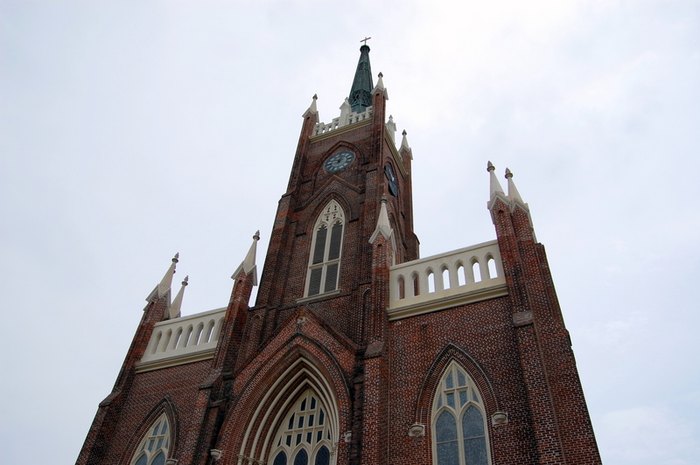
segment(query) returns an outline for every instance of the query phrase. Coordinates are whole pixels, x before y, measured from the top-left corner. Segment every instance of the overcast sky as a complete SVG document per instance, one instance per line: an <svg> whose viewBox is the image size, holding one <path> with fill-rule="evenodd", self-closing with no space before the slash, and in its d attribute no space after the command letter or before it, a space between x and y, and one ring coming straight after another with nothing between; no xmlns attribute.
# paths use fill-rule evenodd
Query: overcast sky
<svg viewBox="0 0 700 465"><path fill-rule="evenodd" d="M699 309L697 294L700 265L698 197L700 98L700 2L690 1L425 1L76 1L0 1L0 309L4 325L0 342L0 440L2 463L74 463L100 401L109 394L148 296L177 251L182 255L174 283L190 274L183 315L226 306L232 285L230 275L244 257L256 228L262 230L257 264L261 266L278 200L285 190L304 112L317 92L321 121L331 121L350 88L362 37L370 36L372 74L382 72L389 94L388 109L413 148L415 227L424 257L496 238L488 211L488 159L496 165L499 176L509 166L523 198L530 206L538 239L545 245L604 463L619 465L696 465L700 452Z"/></svg>

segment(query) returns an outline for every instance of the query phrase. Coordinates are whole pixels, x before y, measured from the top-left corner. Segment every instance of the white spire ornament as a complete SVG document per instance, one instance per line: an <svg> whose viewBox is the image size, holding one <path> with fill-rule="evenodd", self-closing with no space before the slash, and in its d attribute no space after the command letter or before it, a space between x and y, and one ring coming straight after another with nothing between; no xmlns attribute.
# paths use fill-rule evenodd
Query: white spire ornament
<svg viewBox="0 0 700 465"><path fill-rule="evenodd" d="M230 278L235 280L242 273L246 275L253 274L252 278L254 287L258 284L257 278L256 257L256 248L257 242L260 238L260 232L258 229L253 237L253 242L246 256L243 261L234 272Z"/></svg>
<svg viewBox="0 0 700 465"><path fill-rule="evenodd" d="M160 282L149 295L146 300L150 302L151 301L162 298L171 288L172 280L173 276L176 271L176 265L179 260L179 253L176 253L172 259L171 264Z"/></svg>
<svg viewBox="0 0 700 465"><path fill-rule="evenodd" d="M388 94L388 92L383 83L383 73L379 72L378 77L377 83L374 88L372 92L373 95L377 93L383 93L385 97L386 101L387 100L389 99Z"/></svg>
<svg viewBox="0 0 700 465"><path fill-rule="evenodd" d="M524 206L526 205L522 199L513 180L513 175L511 171L506 167L505 174L505 178L507 179L508 187L508 195L509 199L513 202L518 203Z"/></svg>
<svg viewBox="0 0 700 465"><path fill-rule="evenodd" d="M168 311L169 319L179 318L181 315L181 307L184 294L184 290L188 283L188 276L186 275L181 284L181 287L171 305Z"/></svg>
<svg viewBox="0 0 700 465"><path fill-rule="evenodd" d="M506 196L495 174L495 168L493 164L488 160L487 167L487 171L489 172L490 180L490 191L489 200L487 203L487 208L491 210L495 202L496 198L500 198L504 203L509 204L508 198Z"/></svg>
<svg viewBox="0 0 700 465"><path fill-rule="evenodd" d="M402 140L400 148L401 151L405 150L411 152L411 149L407 140L407 131L403 129L402 134Z"/></svg>
<svg viewBox="0 0 700 465"><path fill-rule="evenodd" d="M318 113L317 108L317 104L316 102L318 98L316 94L314 94L312 98L312 102L309 107L304 113L302 116L303 117L309 116L313 114L317 114Z"/></svg>
<svg viewBox="0 0 700 465"><path fill-rule="evenodd" d="M389 136L394 143L395 145L395 135L397 128L396 130L396 125L393 119L393 118L392 114L391 116L390 114L388 122L387 121L386 126Z"/></svg>

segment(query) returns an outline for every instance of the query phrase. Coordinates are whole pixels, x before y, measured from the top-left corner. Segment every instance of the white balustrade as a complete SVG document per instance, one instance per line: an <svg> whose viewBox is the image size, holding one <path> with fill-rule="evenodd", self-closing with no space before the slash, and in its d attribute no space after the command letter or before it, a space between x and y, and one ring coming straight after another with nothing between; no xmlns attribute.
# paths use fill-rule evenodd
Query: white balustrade
<svg viewBox="0 0 700 465"><path fill-rule="evenodd" d="M340 116L332 119L330 123L319 122L315 126L313 136L324 134L344 126L364 121L370 119L373 113L372 107L368 107L365 111L360 113L352 112L348 114L346 118L341 119Z"/></svg>
<svg viewBox="0 0 700 465"><path fill-rule="evenodd" d="M491 241L438 255L400 264L392 267L390 277L390 302L389 311L391 319L393 313L395 318L437 310L454 304L455 300L468 301L470 296L476 301L506 293L501 260L497 241ZM399 310L411 307L414 311L404 314ZM425 311L420 311L423 306Z"/></svg>
<svg viewBox="0 0 700 465"><path fill-rule="evenodd" d="M218 342L225 313L227 308L221 308L210 311L156 323L145 353L141 360L141 364L153 366L154 362L184 360L190 361L203 358L208 354L212 354Z"/></svg>

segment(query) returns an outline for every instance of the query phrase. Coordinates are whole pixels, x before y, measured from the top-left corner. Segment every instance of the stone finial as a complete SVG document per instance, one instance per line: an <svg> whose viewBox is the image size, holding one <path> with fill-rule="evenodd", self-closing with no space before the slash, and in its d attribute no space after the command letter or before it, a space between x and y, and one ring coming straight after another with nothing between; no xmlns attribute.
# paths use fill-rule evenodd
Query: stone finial
<svg viewBox="0 0 700 465"><path fill-rule="evenodd" d="M350 104L348 98L345 98L344 101L339 108L340 112L339 122L341 126L347 125L349 122L349 116L352 111L351 105Z"/></svg>
<svg viewBox="0 0 700 465"><path fill-rule="evenodd" d="M181 314L181 307L184 294L184 290L188 283L188 276L185 276L181 284L181 287L173 301L168 311L169 317L171 319L175 318L179 318Z"/></svg>
<svg viewBox="0 0 700 465"><path fill-rule="evenodd" d="M370 243L374 243L377 238L380 234L387 240L391 240L393 246L395 240L388 216L387 205L387 200L384 196L380 203L380 211L378 217L377 224L374 231L369 240Z"/></svg>
<svg viewBox="0 0 700 465"><path fill-rule="evenodd" d="M490 197L492 198L498 194L504 194L503 190L495 174L495 167L489 160L487 166L487 170L490 175Z"/></svg>
<svg viewBox="0 0 700 465"><path fill-rule="evenodd" d="M513 180L513 174L507 167L505 173L505 178L507 179L508 187L508 196L511 201L520 203L524 205L524 202L521 197Z"/></svg>
<svg viewBox="0 0 700 465"><path fill-rule="evenodd" d="M487 167L487 172L489 172L490 180L490 191L489 200L487 203L487 207L490 211L494 204L496 197L501 198L504 202L508 203L508 200L495 174L495 168L493 164L488 160Z"/></svg>
<svg viewBox="0 0 700 465"><path fill-rule="evenodd" d="M389 117L388 123L387 121L386 126L388 133L393 143L394 142L395 143L396 124L395 123L391 114Z"/></svg>
<svg viewBox="0 0 700 465"><path fill-rule="evenodd" d="M410 147L407 140L407 132L408 131L404 130L402 132L402 140L400 148L400 149L404 150L402 149L410 150Z"/></svg>
<svg viewBox="0 0 700 465"><path fill-rule="evenodd" d="M316 101L318 100L317 94L314 94L312 98L312 102L309 107L304 113L302 116L305 117L314 114L318 114L317 105Z"/></svg>
<svg viewBox="0 0 700 465"><path fill-rule="evenodd" d="M246 256L242 262L232 275L231 278L235 280L241 273L248 275L252 273L253 285L258 285L257 279L256 256L256 250L257 242L260 238L260 232L258 229L253 236L253 241Z"/></svg>
<svg viewBox="0 0 700 465"><path fill-rule="evenodd" d="M170 290L173 276L176 271L176 265L179 261L179 253L176 253L172 259L171 264L160 282L149 295L146 300L150 301L161 298Z"/></svg>
<svg viewBox="0 0 700 465"><path fill-rule="evenodd" d="M377 93L384 93L386 99L388 100L388 93L383 83L383 73L380 72L378 75L378 79L377 83L372 91L373 95Z"/></svg>

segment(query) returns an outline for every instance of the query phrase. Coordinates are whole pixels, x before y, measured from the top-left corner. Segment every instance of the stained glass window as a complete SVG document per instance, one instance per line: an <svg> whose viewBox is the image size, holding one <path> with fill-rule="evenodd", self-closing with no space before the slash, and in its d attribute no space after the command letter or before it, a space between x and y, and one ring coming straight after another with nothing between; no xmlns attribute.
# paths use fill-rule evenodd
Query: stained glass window
<svg viewBox="0 0 700 465"><path fill-rule="evenodd" d="M318 450L314 464L315 465L329 465L330 458L330 454L329 449L325 446L323 446Z"/></svg>
<svg viewBox="0 0 700 465"><path fill-rule="evenodd" d="M490 460L486 433L484 408L475 383L462 367L453 362L448 367L439 383L433 404L432 426L434 441L434 460L437 465L490 465Z"/></svg>
<svg viewBox="0 0 700 465"><path fill-rule="evenodd" d="M169 452L170 436L170 426L166 415L162 414L148 430L137 448L131 463L134 465L164 465Z"/></svg>
<svg viewBox="0 0 700 465"><path fill-rule="evenodd" d="M275 465L324 465L331 465L331 456L330 451L331 441L330 426L326 420L326 413L324 405L320 398L313 389L307 389L293 404L281 420L279 428L275 434L273 443L275 447L271 452L268 464Z"/></svg>
<svg viewBox="0 0 700 465"><path fill-rule="evenodd" d="M311 296L336 290L338 286L339 267L341 255L344 224L344 215L342 207L333 199L323 210L314 227L314 234L312 242L312 251L309 263L309 269L307 280L306 295ZM330 228L330 238L328 237Z"/></svg>

